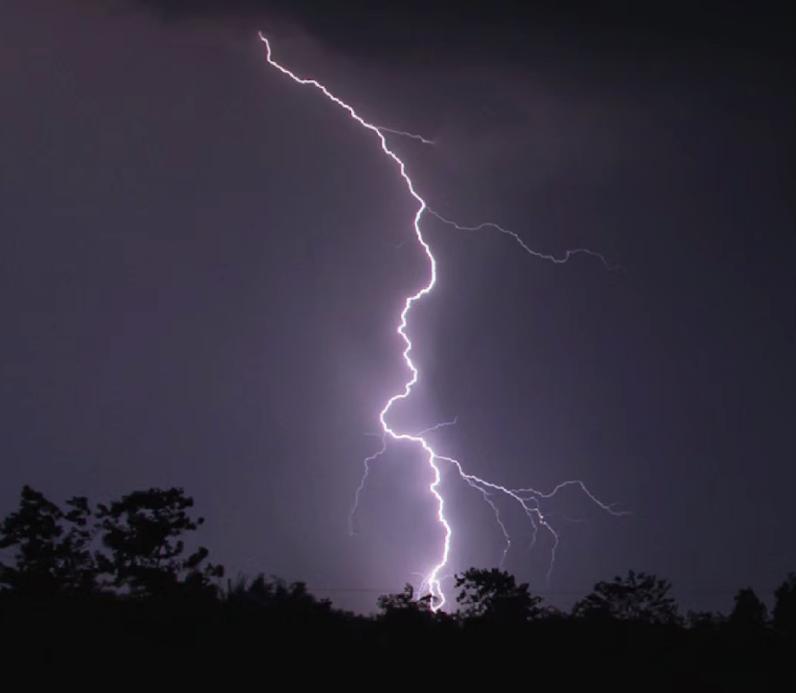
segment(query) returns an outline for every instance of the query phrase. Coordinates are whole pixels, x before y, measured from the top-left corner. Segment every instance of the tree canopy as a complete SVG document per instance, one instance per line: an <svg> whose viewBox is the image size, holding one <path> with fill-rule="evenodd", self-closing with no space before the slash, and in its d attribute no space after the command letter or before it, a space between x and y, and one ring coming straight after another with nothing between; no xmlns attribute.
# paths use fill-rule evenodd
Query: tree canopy
<svg viewBox="0 0 796 693"><path fill-rule="evenodd" d="M402 591L379 596L377 615L359 615L335 608L329 599L315 597L306 583L258 575L221 584L222 567L208 563L209 553L194 538L204 521L193 513L193 500L180 488L139 490L97 506L80 496L58 504L26 485L22 490L18 508L0 522L0 655L30 671L44 664L68 665L90 659L108 666L110 676L143 662L150 672L159 664L186 671L199 662L218 661L228 668L243 662L261 663L265 652L276 665L294 655L316 668L324 656L335 667L348 656L354 665L379 660L381 672L400 671L405 652L409 668L428 661L441 669L449 663L492 661L514 675L534 656L533 683L557 684L573 690L607 682L616 691L616 676L624 672L632 690L674 690L686 680L696 690L726 690L737 682L745 690L791 690L774 682L792 669L796 576L793 572L776 590L772 620L762 601L750 587L738 591L730 617L700 611L680 620L669 582L652 574L632 572L598 584L567 613L548 606L524 583L502 569L471 568L454 576L455 589L442 610L433 611L431 597L407 584ZM669 672L670 679L660 680L660 671Z"/></svg>
<svg viewBox="0 0 796 693"><path fill-rule="evenodd" d="M209 551L200 546L186 557L184 535L198 528L204 520L192 518L189 513L194 501L179 488L138 491L93 509L85 497L68 499L65 511L40 492L25 485L21 493L19 509L6 517L0 526L0 549L11 550L14 560L13 566L0 563L0 585L21 594L92 593L111 588L124 590L133 595L152 596L177 588L204 591L213 591L213 580L223 574L222 567L204 563Z"/></svg>
<svg viewBox="0 0 796 693"><path fill-rule="evenodd" d="M201 567L208 555L208 550L201 546L188 556L184 556L185 546L183 535L196 529L204 522L203 518L192 518L188 512L194 501L179 488L153 489L137 491L107 505L98 505L97 520L102 532L102 542L110 551L110 556L102 555L100 563L103 571L112 575L114 587L127 587L133 594L153 595L166 592L182 581L200 589L206 587L209 579L222 576L223 571L220 567L211 565Z"/></svg>
<svg viewBox="0 0 796 693"><path fill-rule="evenodd" d="M457 601L460 606L460 613L464 618L503 623L517 623L529 621L542 613L540 608L541 598L530 594L528 583L517 584L514 576L497 568L489 569L471 568L455 578L455 585L458 590Z"/></svg>
<svg viewBox="0 0 796 693"><path fill-rule="evenodd" d="M64 511L39 492L25 485L21 492L19 509L6 517L0 526L0 549L11 549L15 560L14 566L0 563L0 584L22 593L88 592L96 588L97 564L90 547L94 531L90 523L91 512L87 499L77 496L65 502L68 510Z"/></svg>
<svg viewBox="0 0 796 693"><path fill-rule="evenodd" d="M657 624L672 624L678 622L678 612L675 600L670 595L671 585L668 581L643 572L637 573L631 570L625 577L616 576L612 581L602 581L595 584L592 592L576 604L573 610L575 616L583 618L607 618L622 621L633 621Z"/></svg>

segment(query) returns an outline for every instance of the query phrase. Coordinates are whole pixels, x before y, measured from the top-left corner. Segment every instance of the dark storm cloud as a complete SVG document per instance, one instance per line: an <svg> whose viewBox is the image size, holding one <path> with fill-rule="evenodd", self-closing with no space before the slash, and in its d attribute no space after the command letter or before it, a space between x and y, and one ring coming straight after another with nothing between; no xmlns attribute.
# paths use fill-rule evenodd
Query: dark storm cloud
<svg viewBox="0 0 796 693"><path fill-rule="evenodd" d="M774 3L756 3L752 14L747 3L721 2L632 3L615 0L608 2L451 2L367 2L362 0L339 3L273 0L127 0L170 20L194 18L225 19L272 28L286 22L299 26L320 41L341 52L396 61L491 61L505 59L514 61L534 55L554 44L574 61L591 61L595 56L649 58L662 54L673 55L778 54L789 50L789 32L783 9Z"/></svg>

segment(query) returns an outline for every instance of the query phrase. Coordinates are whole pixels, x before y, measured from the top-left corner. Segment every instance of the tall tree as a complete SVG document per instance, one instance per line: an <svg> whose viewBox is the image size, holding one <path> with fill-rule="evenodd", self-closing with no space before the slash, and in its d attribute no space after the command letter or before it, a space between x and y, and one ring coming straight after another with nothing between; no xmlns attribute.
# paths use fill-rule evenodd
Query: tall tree
<svg viewBox="0 0 796 693"><path fill-rule="evenodd" d="M539 616L541 612L540 606L541 598L530 594L528 583L517 584L513 575L495 568L491 569L470 568L462 574L455 576L455 585L458 590L457 601L460 606L460 614L464 619L506 623L520 623L528 621Z"/></svg>
<svg viewBox="0 0 796 693"><path fill-rule="evenodd" d="M185 547L182 536L197 529L203 522L203 518L192 518L188 511L193 505L193 499L186 496L182 488L161 489L153 488L145 491L135 491L108 505L99 505L97 515L104 545L110 550L110 556L102 559L102 571L111 575L114 586L129 589L132 594L143 596L161 595L170 592L181 584L202 590L211 589L212 579L223 575L221 566L202 565L208 554L207 548L200 547L190 555L184 557Z"/></svg>
<svg viewBox="0 0 796 693"><path fill-rule="evenodd" d="M775 628L781 632L790 634L796 636L796 573L790 573L782 584L775 590L775 604L773 612L773 620Z"/></svg>
<svg viewBox="0 0 796 693"><path fill-rule="evenodd" d="M729 618L729 623L734 626L745 628L761 628L765 626L767 619L767 609L765 605L751 588L747 587L739 590L734 599L735 603Z"/></svg>
<svg viewBox="0 0 796 693"><path fill-rule="evenodd" d="M667 581L650 574L629 571L626 577L615 577L612 582L602 581L597 583L591 593L575 604L573 612L576 617L587 618L608 618L618 620L643 622L657 624L672 624L678 621L677 607L674 599L669 594L672 585Z"/></svg>
<svg viewBox="0 0 796 693"><path fill-rule="evenodd" d="M13 566L0 563L0 584L21 593L43 594L88 592L95 591L98 568L91 550L93 531L90 521L91 511L87 499L79 497L67 501L68 510L65 512L41 493L26 485L22 489L19 509L6 517L0 525L0 549L12 549L15 562Z"/></svg>

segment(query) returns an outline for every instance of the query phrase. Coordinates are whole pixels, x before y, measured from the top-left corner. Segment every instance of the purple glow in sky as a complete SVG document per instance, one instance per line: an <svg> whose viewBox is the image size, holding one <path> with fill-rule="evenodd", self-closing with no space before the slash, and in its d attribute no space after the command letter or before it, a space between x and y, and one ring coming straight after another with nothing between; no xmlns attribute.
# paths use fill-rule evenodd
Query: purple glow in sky
<svg viewBox="0 0 796 693"><path fill-rule="evenodd" d="M342 608L371 612L378 596L428 578L444 556L434 477L452 535L434 606L452 594L449 577L472 566L503 566L551 604L566 609L598 581L634 569L670 579L682 608L728 610L739 584L769 595L796 561L791 529L796 523L793 417L796 410L794 222L794 71L789 24L758 8L657 5L654 12L622 3L579 3L578 13L526 3L323 3L298 0L14 0L0 4L0 62L5 96L0 123L0 437L3 446L0 515L16 508L20 486L30 484L58 502L78 494L103 501L138 488L183 486L205 518L201 540L231 575L273 574L299 581ZM311 84L304 87L266 62L256 29L265 29L275 60L298 77L313 77L378 131L367 128ZM562 479L579 479L598 497L633 513L619 521ZM406 300L430 285L432 258L436 258L436 284L407 311ZM401 311L417 381L402 354ZM539 517L560 537L552 579L545 580L555 539ZM379 455L363 485L361 459Z"/></svg>
<svg viewBox="0 0 796 693"><path fill-rule="evenodd" d="M408 399L421 376L411 357L413 345L407 330L412 306L431 292L437 282L437 262L421 230L421 218L428 211L445 223L459 230L478 230L490 226L511 237L530 255L558 264L565 264L572 256L583 253L597 257L610 269L610 265L600 253L582 248L567 251L562 258L534 251L515 233L490 222L480 224L474 227L464 227L430 210L425 200L418 194L403 161L389 148L384 131L405 135L409 133L378 127L364 120L353 108L337 97L318 81L300 77L273 59L270 41L261 32L259 36L266 48L266 59L269 64L299 84L315 87L328 99L346 111L359 125L376 135L382 150L397 166L409 193L419 205L413 220L414 234L428 260L429 276L427 283L405 299L396 331L404 343L403 360L410 374L401 391L390 397L379 413L379 420L383 434L383 445L379 451L365 459L363 477L356 491L352 516L356 513L357 504L369 472L370 465L386 452L387 440L409 442L421 448L432 473L432 481L427 488L437 507L437 519L442 528L443 538L439 560L423 578L420 588L420 595L427 589L432 597L431 608L435 611L443 608L446 598L442 583L443 572L448 565L454 533L452 525L446 515L440 463L450 464L462 480L479 492L492 510L505 541L501 568L511 547L511 536L501 517L499 508L493 499L494 494L504 495L519 505L529 521L532 532L531 549L535 545L539 526L549 532L553 540L547 573L548 583L554 566L559 536L547 520L540 504L542 500L554 497L563 488L576 485L592 501L603 510L615 516L621 516L628 513L615 511L612 506L597 499L580 480L564 481L547 493L531 488L511 489L465 472L458 460L439 454L422 433L399 432L388 421L389 413L395 405ZM409 134L425 143L431 142L425 138Z"/></svg>

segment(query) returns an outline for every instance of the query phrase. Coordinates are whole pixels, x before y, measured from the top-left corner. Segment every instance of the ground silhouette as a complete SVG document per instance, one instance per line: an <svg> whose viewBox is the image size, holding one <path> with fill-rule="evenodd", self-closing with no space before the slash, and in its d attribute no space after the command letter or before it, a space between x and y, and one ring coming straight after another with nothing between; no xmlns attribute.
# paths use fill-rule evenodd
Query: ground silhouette
<svg viewBox="0 0 796 693"><path fill-rule="evenodd" d="M203 519L193 516L193 501L181 488L140 490L97 506L82 497L71 498L61 507L27 485L21 491L19 507L0 523L0 661L27 675L28 683L43 675L112 681L145 673L170 672L186 682L190 677L255 671L266 684L289 677L292 684L316 675L394 684L399 680L468 684L556 686L559 690L610 685L611 690L793 690L796 682L791 663L796 652L796 574L789 574L775 592L771 619L764 604L751 588L739 589L730 616L707 612L680 614L667 580L635 571L599 583L567 613L549 606L525 584L500 569L472 568L456 576L456 611L434 613L429 596L416 593L410 584L400 593L381 595L375 615L360 615L336 609L329 600L315 598L301 581L291 583L264 575L225 580L223 567L210 563L207 548L185 549Z"/></svg>

